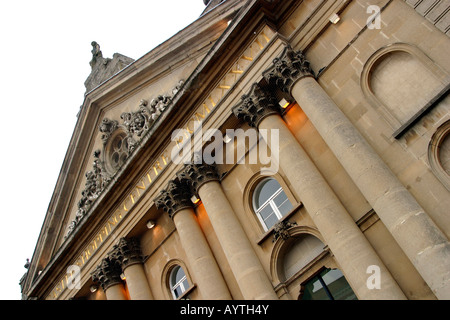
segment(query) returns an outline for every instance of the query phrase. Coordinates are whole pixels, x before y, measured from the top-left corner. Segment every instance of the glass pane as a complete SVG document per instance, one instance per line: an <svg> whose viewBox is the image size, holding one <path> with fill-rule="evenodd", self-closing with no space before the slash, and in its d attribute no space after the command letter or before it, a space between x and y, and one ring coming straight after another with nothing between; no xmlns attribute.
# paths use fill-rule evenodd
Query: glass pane
<svg viewBox="0 0 450 320"><path fill-rule="evenodd" d="M262 219L265 220L271 215L274 214L272 207L271 208L270 204L267 204L264 208L259 211L259 213Z"/></svg>
<svg viewBox="0 0 450 320"><path fill-rule="evenodd" d="M267 229L269 229L279 221L278 217L273 213L273 214L268 217L265 221L265 226L266 224Z"/></svg>
<svg viewBox="0 0 450 320"><path fill-rule="evenodd" d="M177 270L175 279L175 283L177 283L185 277L185 274L182 268L181 267L177 267Z"/></svg>
<svg viewBox="0 0 450 320"><path fill-rule="evenodd" d="M291 211L293 207L287 196L284 191L281 191L273 200L281 214L283 216Z"/></svg>
<svg viewBox="0 0 450 320"><path fill-rule="evenodd" d="M330 300L320 281L317 276L312 279L305 284L304 288L303 295L301 299L304 300Z"/></svg>
<svg viewBox="0 0 450 320"><path fill-rule="evenodd" d="M180 287L175 287L173 291L176 298L178 298L183 292Z"/></svg>
<svg viewBox="0 0 450 320"><path fill-rule="evenodd" d="M322 278L331 294L335 300L357 300L357 298L347 281L340 270L337 269L333 270L326 270L321 273Z"/></svg>
<svg viewBox="0 0 450 320"><path fill-rule="evenodd" d="M273 196L275 192L281 188L280 184L274 179L267 179L260 183L256 189L255 188L254 197L254 206L255 210L258 210L267 200Z"/></svg>

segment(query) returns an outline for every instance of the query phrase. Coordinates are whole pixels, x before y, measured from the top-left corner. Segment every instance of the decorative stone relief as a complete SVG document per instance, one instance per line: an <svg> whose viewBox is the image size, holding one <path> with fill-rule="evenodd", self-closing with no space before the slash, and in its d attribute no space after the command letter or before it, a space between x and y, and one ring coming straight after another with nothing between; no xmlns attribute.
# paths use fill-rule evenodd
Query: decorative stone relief
<svg viewBox="0 0 450 320"><path fill-rule="evenodd" d="M232 108L232 111L238 119L240 119L246 122L251 126L257 128L260 122L268 115L273 114L280 113L281 111L277 101L272 94L268 91L264 89L257 83L253 84L249 93L242 96L241 101L237 105Z"/></svg>
<svg viewBox="0 0 450 320"><path fill-rule="evenodd" d="M97 267L91 274L93 282L98 283L102 286L103 290L105 291L110 287L117 284L121 283L122 281L120 277L122 270L120 266L117 262L109 257L105 257L107 258L102 259L101 263Z"/></svg>
<svg viewBox="0 0 450 320"><path fill-rule="evenodd" d="M292 85L301 78L310 76L314 77L314 73L305 57L301 51L294 51L290 46L286 46L281 55L273 60L272 66L262 73L264 77L270 85L278 88L292 99L290 96L290 90Z"/></svg>
<svg viewBox="0 0 450 320"><path fill-rule="evenodd" d="M283 239L281 240L286 240L290 238L290 235L288 231L291 228L297 225L297 223L288 221L284 220L286 221L281 221L274 225L273 230L273 238L272 242L274 242L279 238Z"/></svg>
<svg viewBox="0 0 450 320"><path fill-rule="evenodd" d="M154 200L155 204L158 209L162 209L169 214L169 218L173 218L174 214L183 209L188 208L192 208L191 195L188 185L182 182L175 180L170 180L166 188L162 190L159 194Z"/></svg>
<svg viewBox="0 0 450 320"><path fill-rule="evenodd" d="M94 160L92 169L85 174L86 178L85 187L81 193L82 197L77 204L78 208L75 218L69 225L69 230L67 236L73 231L83 218L95 200L100 194L109 182L111 178L106 172L104 168L103 163L99 158L101 152L98 150L94 152Z"/></svg>
<svg viewBox="0 0 450 320"><path fill-rule="evenodd" d="M176 173L178 178L181 182L185 182L191 189L194 194L198 195L198 191L201 186L205 183L212 181L219 181L220 179L215 166L204 163L195 163L195 156L192 164L186 164L183 169Z"/></svg>
<svg viewBox="0 0 450 320"><path fill-rule="evenodd" d="M118 122L114 120L111 120L107 118L103 118L102 122L99 127L99 130L102 134L101 138L104 144L107 142L112 133L113 132L117 129L118 125Z"/></svg>
<svg viewBox="0 0 450 320"><path fill-rule="evenodd" d="M125 239L127 238L121 238L118 244L114 245L112 250L108 253L108 257L112 260L117 261L123 270L127 267L133 264L138 263L142 263L143 259L140 246L139 240L136 238Z"/></svg>
<svg viewBox="0 0 450 320"><path fill-rule="evenodd" d="M146 99L141 100L137 111L131 112L125 112L121 114L122 125L116 120L104 118L98 128L101 134L101 139L103 143L103 151L98 150L94 152L94 162L91 170L86 173L86 180L85 187L81 193L83 195L77 205L78 207L76 214L75 219L70 222L66 238L75 230L94 202L102 192L123 163L132 153L140 141L171 102L173 97L181 90L184 84L184 80L180 80L172 90L172 95L159 95L155 98L151 100L150 105ZM108 158L117 154L113 152L108 152L108 145L111 141L111 137L117 137L116 130L122 130L125 138L120 142L123 146L119 155L119 159L115 162ZM114 162L107 166L107 161ZM100 157L101 153L103 157L101 161Z"/></svg>

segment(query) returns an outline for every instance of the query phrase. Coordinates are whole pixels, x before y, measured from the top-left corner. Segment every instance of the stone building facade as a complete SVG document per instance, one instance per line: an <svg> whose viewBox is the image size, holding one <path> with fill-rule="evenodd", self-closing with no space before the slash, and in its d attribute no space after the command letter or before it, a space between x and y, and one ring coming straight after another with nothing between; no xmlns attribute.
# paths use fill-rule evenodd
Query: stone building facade
<svg viewBox="0 0 450 320"><path fill-rule="evenodd" d="M450 80L450 8L447 1L359 0L350 1L308 0L205 1L205 10L196 21L136 61L118 54L111 59L102 58L98 44L93 42L92 74L86 82L87 91L32 260L21 284L24 299L68 300L141 299L170 300L291 299L450 299L450 99L448 95Z"/></svg>

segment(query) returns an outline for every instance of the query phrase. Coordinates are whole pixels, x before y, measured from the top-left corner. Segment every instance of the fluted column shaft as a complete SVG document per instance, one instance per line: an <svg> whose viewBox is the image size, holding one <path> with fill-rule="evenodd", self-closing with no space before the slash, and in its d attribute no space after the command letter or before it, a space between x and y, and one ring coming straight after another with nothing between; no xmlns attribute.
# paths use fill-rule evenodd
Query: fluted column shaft
<svg viewBox="0 0 450 320"><path fill-rule="evenodd" d="M245 119L253 126L261 130L278 131L278 141L271 141L272 134L262 135L271 150L272 161L278 161L279 165L292 187L292 191L296 194L303 204L333 253L342 270L359 299L405 299L405 296L366 238L341 203L287 126L277 111L276 102L269 93L262 89L259 85L255 84L248 95L244 96L241 102L233 108L233 112L240 118ZM381 273L382 290L370 290L367 285L367 268L372 265L379 265Z"/></svg>
<svg viewBox="0 0 450 320"><path fill-rule="evenodd" d="M288 46L281 56L274 61L274 65L263 74L269 83L276 86L295 99L367 200L372 206L394 238L432 290L439 299L450 299L450 244L447 238L388 167L334 102L315 80L311 75L308 63L300 52L295 52Z"/></svg>
<svg viewBox="0 0 450 320"><path fill-rule="evenodd" d="M273 287L266 274L254 250L234 212L218 180L217 174L214 167L210 165L200 164L193 164L185 167L183 171L177 174L180 179L190 181L193 188L200 198L203 204L232 271L245 300L251 300L278 299Z"/></svg>
<svg viewBox="0 0 450 320"><path fill-rule="evenodd" d="M170 181L168 186L155 200L156 206L165 210L173 220L180 238L181 244L186 254L190 267L190 271L193 275L203 298L210 300L230 300L231 296L223 276L198 222L190 200L191 196L187 188L178 182L174 181Z"/></svg>

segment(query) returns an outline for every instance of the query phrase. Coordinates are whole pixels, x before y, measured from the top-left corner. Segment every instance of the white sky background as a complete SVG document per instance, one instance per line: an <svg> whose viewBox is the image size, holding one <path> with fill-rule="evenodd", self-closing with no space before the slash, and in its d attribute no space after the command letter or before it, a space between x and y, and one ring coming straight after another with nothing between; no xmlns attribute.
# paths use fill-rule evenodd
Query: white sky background
<svg viewBox="0 0 450 320"><path fill-rule="evenodd" d="M27 257L31 260L42 225L76 122L76 116L83 102L85 90L84 82L90 73L91 42L95 41L100 45L103 57L110 58L117 52L134 59L138 59L198 18L205 8L202 0L88 0L67 1L57 0L6 0L0 2L0 93L2 149L0 159L1 180L0 243L0 270L2 275L0 299L21 299L19 280L27 270L23 267Z"/></svg>

